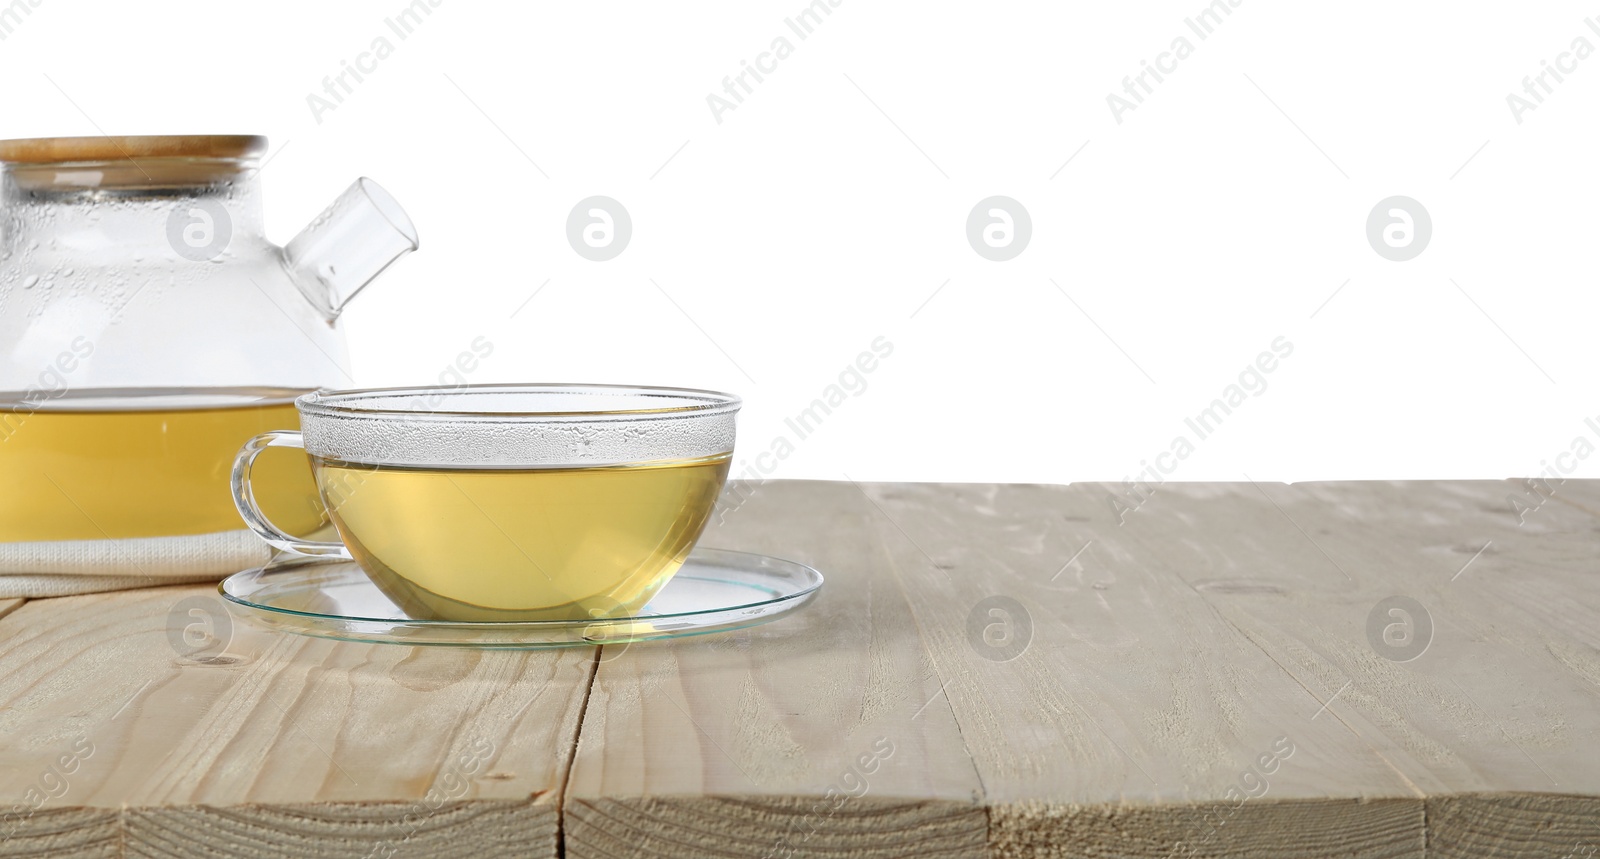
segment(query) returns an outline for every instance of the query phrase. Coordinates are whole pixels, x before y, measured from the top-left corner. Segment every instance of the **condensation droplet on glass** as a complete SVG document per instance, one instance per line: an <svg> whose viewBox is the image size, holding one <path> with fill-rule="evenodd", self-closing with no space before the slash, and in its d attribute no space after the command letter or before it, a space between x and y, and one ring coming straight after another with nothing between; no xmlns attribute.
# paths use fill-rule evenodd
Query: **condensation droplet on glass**
<svg viewBox="0 0 1600 859"><path fill-rule="evenodd" d="M39 277L36 275L29 275L23 282L22 287L25 289L31 288L39 282Z"/></svg>

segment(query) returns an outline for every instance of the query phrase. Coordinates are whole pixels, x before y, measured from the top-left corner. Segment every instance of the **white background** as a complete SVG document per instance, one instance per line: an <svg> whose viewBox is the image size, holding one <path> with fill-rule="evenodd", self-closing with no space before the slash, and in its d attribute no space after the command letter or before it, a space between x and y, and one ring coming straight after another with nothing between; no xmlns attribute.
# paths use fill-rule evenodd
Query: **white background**
<svg viewBox="0 0 1600 859"><path fill-rule="evenodd" d="M378 179L409 209L423 243L347 312L355 384L427 382L480 334L496 347L472 381L597 381L710 387L744 394L740 471L782 437L796 450L763 477L1070 482L1123 479L1157 454L1277 336L1295 351L1168 479L1498 477L1540 472L1600 415L1595 389L1596 104L1600 56L1588 58L1517 124L1505 98L1581 36L1600 48L1595 4L1283 4L1246 0L1203 42L1183 25L1204 2L917 4L844 0L803 42L784 25L805 3L539 4L443 2L404 40L385 25L405 3L104 3L40 0L0 40L4 136L166 133L264 133L275 151L263 174L271 236L284 242L359 173ZM1433 240L1416 260L1391 263L1367 245L1364 222L1377 200L1399 194L1422 201L1433 218ZM564 222L578 199L611 196L630 210L635 235L618 259L591 263L568 246ZM1016 259L991 263L967 245L964 222L977 200L1002 193L1031 213L1033 240ZM785 425L880 335L895 346L867 384L802 441ZM1182 34L1196 50L1119 125L1105 99ZM781 35L795 52L718 124L706 99ZM319 122L306 99L384 35L394 52ZM1572 473L1600 475L1600 456Z"/></svg>

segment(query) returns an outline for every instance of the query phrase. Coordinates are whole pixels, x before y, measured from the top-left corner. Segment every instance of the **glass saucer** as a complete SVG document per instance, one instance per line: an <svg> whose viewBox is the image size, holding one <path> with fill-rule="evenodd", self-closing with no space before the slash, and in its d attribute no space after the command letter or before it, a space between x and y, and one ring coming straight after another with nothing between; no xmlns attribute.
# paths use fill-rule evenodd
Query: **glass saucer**
<svg viewBox="0 0 1600 859"><path fill-rule="evenodd" d="M343 640L402 644L524 649L591 645L665 639L738 629L771 621L805 605L823 584L823 576L812 567L763 555L714 549L696 549L680 570L637 616L572 621L478 622L412 619L377 589L355 563L349 561L303 560L242 571L223 580L218 589L233 611L260 625L301 634Z"/></svg>

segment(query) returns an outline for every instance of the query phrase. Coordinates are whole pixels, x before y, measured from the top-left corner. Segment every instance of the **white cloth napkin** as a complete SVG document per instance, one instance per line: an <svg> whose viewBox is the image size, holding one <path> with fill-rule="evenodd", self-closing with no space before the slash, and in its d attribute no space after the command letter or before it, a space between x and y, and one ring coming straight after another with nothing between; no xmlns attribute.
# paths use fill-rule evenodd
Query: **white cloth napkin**
<svg viewBox="0 0 1600 859"><path fill-rule="evenodd" d="M0 598L43 598L154 586L218 580L235 572L266 564L273 550L251 531L243 529L188 536L98 540L0 543Z"/></svg>

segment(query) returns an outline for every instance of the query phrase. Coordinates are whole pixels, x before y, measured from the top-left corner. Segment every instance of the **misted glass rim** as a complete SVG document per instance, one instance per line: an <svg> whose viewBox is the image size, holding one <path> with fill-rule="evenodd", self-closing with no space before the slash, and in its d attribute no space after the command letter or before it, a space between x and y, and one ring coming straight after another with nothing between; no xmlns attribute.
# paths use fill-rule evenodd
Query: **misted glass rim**
<svg viewBox="0 0 1600 859"><path fill-rule="evenodd" d="M675 387L581 383L490 383L480 384L385 387L307 392L294 401L301 414L325 416L395 416L456 418L537 420L542 419L634 419L653 416L678 417L737 413L743 399L733 394L703 389ZM449 399L462 396L485 397L500 394L512 397L548 395L597 395L639 399L639 408L494 410L449 408ZM407 398L436 398L441 401L438 408L418 408L391 404Z"/></svg>

